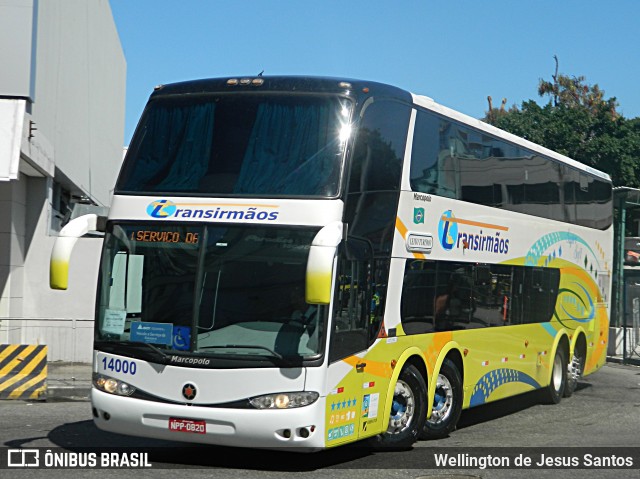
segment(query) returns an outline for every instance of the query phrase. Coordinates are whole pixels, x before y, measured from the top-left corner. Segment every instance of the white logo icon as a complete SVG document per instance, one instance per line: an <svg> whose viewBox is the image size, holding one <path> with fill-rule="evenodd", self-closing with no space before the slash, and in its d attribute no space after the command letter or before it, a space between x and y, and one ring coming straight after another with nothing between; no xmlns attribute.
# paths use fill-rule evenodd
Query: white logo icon
<svg viewBox="0 0 640 479"><path fill-rule="evenodd" d="M8 449L8 467L39 467L39 450L35 449Z"/></svg>

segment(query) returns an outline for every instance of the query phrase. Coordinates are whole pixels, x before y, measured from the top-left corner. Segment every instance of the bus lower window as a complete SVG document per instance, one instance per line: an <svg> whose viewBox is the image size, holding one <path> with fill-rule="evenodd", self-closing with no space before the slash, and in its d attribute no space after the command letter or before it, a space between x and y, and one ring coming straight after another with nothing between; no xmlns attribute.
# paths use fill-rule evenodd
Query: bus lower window
<svg viewBox="0 0 640 479"><path fill-rule="evenodd" d="M436 331L448 331L551 321L554 314L559 289L560 273L558 269L517 266L411 260L406 263L401 305L401 315L403 328L406 334L418 334Z"/></svg>

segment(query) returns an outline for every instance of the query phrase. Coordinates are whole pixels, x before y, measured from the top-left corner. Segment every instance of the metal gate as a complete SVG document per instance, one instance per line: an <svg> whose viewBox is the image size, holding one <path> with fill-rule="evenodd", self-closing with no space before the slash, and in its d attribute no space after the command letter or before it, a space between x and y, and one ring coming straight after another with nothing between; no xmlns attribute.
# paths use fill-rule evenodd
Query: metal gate
<svg viewBox="0 0 640 479"><path fill-rule="evenodd" d="M633 362L640 361L640 277L636 275L625 275L625 320L623 326L623 357L625 362Z"/></svg>

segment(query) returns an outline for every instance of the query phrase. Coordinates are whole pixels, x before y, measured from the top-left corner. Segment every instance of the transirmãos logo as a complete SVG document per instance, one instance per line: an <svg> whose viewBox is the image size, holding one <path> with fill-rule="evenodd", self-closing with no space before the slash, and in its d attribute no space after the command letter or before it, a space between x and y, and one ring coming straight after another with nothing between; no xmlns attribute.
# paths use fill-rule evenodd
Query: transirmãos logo
<svg viewBox="0 0 640 479"><path fill-rule="evenodd" d="M159 199L152 202L147 206L146 211L148 215L154 218L165 219L205 219L223 221L274 221L278 219L279 211L273 211L277 206L271 205L255 206L251 205L243 206L237 205L213 204L209 205L197 204L180 204L164 199Z"/></svg>
<svg viewBox="0 0 640 479"><path fill-rule="evenodd" d="M147 213L151 216L155 218L167 218L173 216L175 213L177 208L176 204L165 199L154 201L148 205L147 209Z"/></svg>
<svg viewBox="0 0 640 479"><path fill-rule="evenodd" d="M442 247L446 250L451 250L456 243L458 235L458 225L452 212L452 210L446 210L441 216L438 227L438 235Z"/></svg>
<svg viewBox="0 0 640 479"><path fill-rule="evenodd" d="M498 254L507 254L509 249L509 238L504 237L504 233L508 232L509 228L505 226L485 223L456 217L451 210L447 210L441 216L438 226L438 236L442 247L446 250L451 250L455 248L459 248L463 250L476 251Z"/></svg>

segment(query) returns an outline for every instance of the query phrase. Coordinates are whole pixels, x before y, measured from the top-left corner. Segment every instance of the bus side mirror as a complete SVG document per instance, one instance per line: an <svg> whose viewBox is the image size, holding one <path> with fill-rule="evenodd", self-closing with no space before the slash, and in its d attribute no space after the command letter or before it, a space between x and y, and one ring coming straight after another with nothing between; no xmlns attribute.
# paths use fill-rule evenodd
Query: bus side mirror
<svg viewBox="0 0 640 479"><path fill-rule="evenodd" d="M95 214L88 214L74 219L65 225L60 232L54 244L50 260L50 289L66 290L68 286L68 280L69 264L72 251L78 238L92 231L104 231L105 217L99 217Z"/></svg>
<svg viewBox="0 0 640 479"><path fill-rule="evenodd" d="M329 304L332 290L331 285L333 273L333 267L337 249L342 239L342 222L336 221L322 228L315 236L310 247L306 272L306 282L305 299L308 304Z"/></svg>
<svg viewBox="0 0 640 479"><path fill-rule="evenodd" d="M373 248L370 241L364 238L353 236L348 236L344 243L344 254L347 260L352 261L371 261L373 258Z"/></svg>

